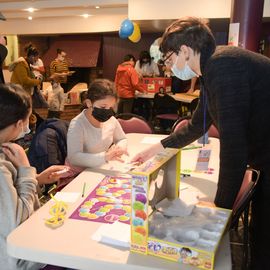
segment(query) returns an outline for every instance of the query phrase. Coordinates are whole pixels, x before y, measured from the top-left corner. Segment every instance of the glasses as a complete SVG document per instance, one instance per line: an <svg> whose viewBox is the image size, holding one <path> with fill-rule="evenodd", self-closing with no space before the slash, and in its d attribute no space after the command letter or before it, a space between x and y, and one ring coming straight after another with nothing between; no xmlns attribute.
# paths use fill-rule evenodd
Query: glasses
<svg viewBox="0 0 270 270"><path fill-rule="evenodd" d="M172 64L172 60L171 57L174 52L171 52L170 54L166 56L163 60L163 62L165 65L169 65Z"/></svg>

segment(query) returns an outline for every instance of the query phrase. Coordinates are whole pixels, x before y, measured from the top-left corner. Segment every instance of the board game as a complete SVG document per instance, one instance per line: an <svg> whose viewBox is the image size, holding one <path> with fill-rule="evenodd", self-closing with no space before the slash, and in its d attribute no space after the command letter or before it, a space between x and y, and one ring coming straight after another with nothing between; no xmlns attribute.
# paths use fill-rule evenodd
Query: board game
<svg viewBox="0 0 270 270"><path fill-rule="evenodd" d="M118 177L106 176L97 186L86 198L80 206L74 211L70 217L71 219L75 219L91 221L99 222L104 223L113 223L116 221L118 221L129 224L130 222L131 206L130 208L131 192L131 178Z"/></svg>

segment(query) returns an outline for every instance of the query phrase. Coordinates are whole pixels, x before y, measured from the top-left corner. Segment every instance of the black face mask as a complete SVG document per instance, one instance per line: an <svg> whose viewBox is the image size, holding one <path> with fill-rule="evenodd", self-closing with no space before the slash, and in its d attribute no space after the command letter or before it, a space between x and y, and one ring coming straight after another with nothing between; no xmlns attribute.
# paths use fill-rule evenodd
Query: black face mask
<svg viewBox="0 0 270 270"><path fill-rule="evenodd" d="M112 108L109 109L94 107L93 108L92 114L95 119L100 122L104 122L108 120L113 116L116 114L114 112Z"/></svg>

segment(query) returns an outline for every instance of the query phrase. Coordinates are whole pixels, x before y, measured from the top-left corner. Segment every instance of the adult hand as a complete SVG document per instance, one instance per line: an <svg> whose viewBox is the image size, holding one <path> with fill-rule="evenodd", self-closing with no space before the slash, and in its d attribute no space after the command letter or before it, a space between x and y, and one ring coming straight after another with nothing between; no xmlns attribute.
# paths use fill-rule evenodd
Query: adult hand
<svg viewBox="0 0 270 270"><path fill-rule="evenodd" d="M215 202L206 201L200 201L196 204L203 207L214 207L217 206L213 203Z"/></svg>
<svg viewBox="0 0 270 270"><path fill-rule="evenodd" d="M2 150L3 152L13 164L17 168L22 166L23 167L30 167L30 165L26 154L23 148L19 145L15 143L6 142L8 143L2 143Z"/></svg>
<svg viewBox="0 0 270 270"><path fill-rule="evenodd" d="M46 184L53 183L59 180L63 175L61 172L63 171L65 174L69 169L69 167L62 165L54 165L49 167L39 174L38 174L36 178L39 184Z"/></svg>
<svg viewBox="0 0 270 270"><path fill-rule="evenodd" d="M129 155L126 149L119 146L113 146L108 149L108 150L105 154L105 160L107 161L116 160L121 162L125 162L123 161L125 160L121 159L122 155L124 155L124 154L128 156Z"/></svg>
<svg viewBox="0 0 270 270"><path fill-rule="evenodd" d="M145 150L141 152L136 155L131 159L131 163L143 163L154 156L155 155L164 150L164 148L161 143L158 143L151 146Z"/></svg>

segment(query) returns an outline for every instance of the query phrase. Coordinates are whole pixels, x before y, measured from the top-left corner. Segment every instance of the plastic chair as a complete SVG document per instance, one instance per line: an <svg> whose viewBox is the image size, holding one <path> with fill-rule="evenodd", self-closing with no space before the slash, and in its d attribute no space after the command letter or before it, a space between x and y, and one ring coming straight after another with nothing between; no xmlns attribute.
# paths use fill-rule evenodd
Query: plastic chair
<svg viewBox="0 0 270 270"><path fill-rule="evenodd" d="M139 133L152 134L153 132L153 130L149 123L147 123L145 119L142 117L135 114L129 113L121 113L123 114L116 115L116 117L120 124L122 128L125 133Z"/></svg>
<svg viewBox="0 0 270 270"><path fill-rule="evenodd" d="M249 232L249 214L250 204L252 200L259 178L260 172L254 169L248 168L245 173L242 184L235 201L232 210L232 217L230 227L230 229L238 229L239 218L242 218L243 224L243 252L242 269L248 269L248 264Z"/></svg>

